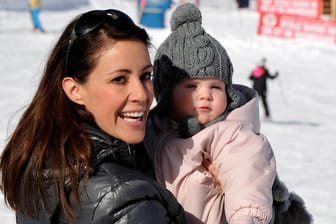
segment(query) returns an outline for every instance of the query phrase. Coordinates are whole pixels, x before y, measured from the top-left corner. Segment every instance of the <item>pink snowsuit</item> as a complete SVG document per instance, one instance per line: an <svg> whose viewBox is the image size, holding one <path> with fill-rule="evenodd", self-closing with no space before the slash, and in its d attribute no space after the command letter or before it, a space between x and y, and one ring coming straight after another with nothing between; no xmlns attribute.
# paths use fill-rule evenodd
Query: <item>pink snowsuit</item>
<svg viewBox="0 0 336 224"><path fill-rule="evenodd" d="M206 128L189 138L179 138L172 122L167 120L150 119L148 123L145 145L151 157L158 181L172 192L185 209L188 223L196 223L219 224L224 223L225 215L228 223L233 224L253 223L268 224L272 217L272 186L276 173L276 166L273 152L266 138L262 135L258 134L260 126L257 97L255 92L250 87L236 86L249 101L231 112L225 120L216 123ZM216 183L212 175L203 165L204 159L208 159L216 167L220 188ZM156 122L161 131L154 127L152 122Z"/></svg>

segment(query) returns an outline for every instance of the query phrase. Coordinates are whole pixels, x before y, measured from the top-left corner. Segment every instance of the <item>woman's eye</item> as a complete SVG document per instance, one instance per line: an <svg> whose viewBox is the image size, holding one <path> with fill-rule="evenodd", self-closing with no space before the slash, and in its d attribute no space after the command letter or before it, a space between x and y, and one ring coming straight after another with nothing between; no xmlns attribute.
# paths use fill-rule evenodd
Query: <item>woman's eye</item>
<svg viewBox="0 0 336 224"><path fill-rule="evenodd" d="M113 83L122 84L126 82L126 78L123 76L118 76L120 77L116 77L112 79L112 81Z"/></svg>
<svg viewBox="0 0 336 224"><path fill-rule="evenodd" d="M141 80L151 80L152 78L152 73L150 72L146 72L141 75Z"/></svg>

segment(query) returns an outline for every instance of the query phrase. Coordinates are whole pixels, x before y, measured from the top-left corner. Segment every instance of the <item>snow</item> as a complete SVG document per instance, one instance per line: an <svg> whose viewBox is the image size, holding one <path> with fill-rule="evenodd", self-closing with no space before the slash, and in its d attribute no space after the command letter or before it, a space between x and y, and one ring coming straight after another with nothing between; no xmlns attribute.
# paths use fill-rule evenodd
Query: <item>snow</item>
<svg viewBox="0 0 336 224"><path fill-rule="evenodd" d="M336 105L335 70L336 44L315 40L285 40L256 35L256 30L258 15L254 10L236 10L231 0L225 0L226 4L221 4L219 0L201 1L201 9L203 16L203 24L207 31L221 42L228 52L234 65L234 82L251 86L247 77L255 64L264 56L268 58L268 65L271 71L279 70L280 78L269 82L269 100L273 121L269 122L262 119L262 132L267 136L271 143L276 156L279 175L289 188L302 196L316 223L323 224L333 224L336 219L336 195L332 189L336 179L336 156L334 151L336 144ZM89 9L116 8L124 10L136 20L136 0L84 0L68 1L64 0L52 1L44 0L46 8L41 12L41 20L48 33L43 34L31 32L31 26L30 15L21 1L2 1L0 4L0 82L0 153L5 145L7 138L15 126L17 120L34 93L40 78L44 63L51 48L67 23L76 15ZM0 193L0 218L2 224L15 224L15 214L3 203L3 195ZM169 29L148 29L153 41L154 47L151 51L152 55L160 43L169 33ZM171 10L166 13L166 19L167 27ZM261 115L264 108L260 108Z"/></svg>

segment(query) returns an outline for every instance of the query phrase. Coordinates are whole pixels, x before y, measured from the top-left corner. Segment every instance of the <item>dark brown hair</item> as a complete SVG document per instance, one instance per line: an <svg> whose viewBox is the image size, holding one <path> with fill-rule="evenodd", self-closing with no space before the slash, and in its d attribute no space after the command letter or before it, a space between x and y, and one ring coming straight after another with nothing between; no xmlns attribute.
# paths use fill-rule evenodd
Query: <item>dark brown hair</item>
<svg viewBox="0 0 336 224"><path fill-rule="evenodd" d="M62 88L62 79L67 76L73 77L77 82L86 83L90 72L94 69L103 47L112 40L130 39L143 42L148 47L150 43L148 35L145 30L137 26L133 22L127 26L120 24L112 18L107 18L97 26L82 35L74 33L78 27L91 22L83 20L83 16L91 13L89 12L74 19L65 29L52 50L45 67L37 90L31 102L23 114L2 153L0 167L2 174L2 190L7 204L17 212L37 218L42 209L50 209L48 196L50 189L54 189L62 211L68 219L76 218L76 213L68 200L67 189L71 190L77 204L79 204L79 194L77 190L80 176L87 178L89 174L91 150L90 142L83 124L85 122L94 122L93 116L82 106L74 103L66 96ZM120 16L128 16L125 14L120 12ZM64 65L67 57L67 69ZM80 18L82 24L77 24Z"/></svg>

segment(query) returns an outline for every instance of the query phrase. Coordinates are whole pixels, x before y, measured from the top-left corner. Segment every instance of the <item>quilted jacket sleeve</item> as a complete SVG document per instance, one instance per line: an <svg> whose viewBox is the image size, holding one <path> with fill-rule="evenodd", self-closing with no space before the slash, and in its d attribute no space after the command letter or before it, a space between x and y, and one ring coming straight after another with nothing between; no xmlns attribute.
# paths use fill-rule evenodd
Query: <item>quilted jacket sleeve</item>
<svg viewBox="0 0 336 224"><path fill-rule="evenodd" d="M134 170L128 173L128 169L115 168L110 164L104 167L102 172L108 172L111 176L101 175L98 173L96 177L90 179L91 183L87 183L86 196L81 199L81 207L80 216L83 222L79 221L78 223L92 223L96 224L111 223L122 223L135 224L144 223L148 224L155 223L185 223L184 218L184 212L182 208L177 202L170 192L161 188L154 180L144 177L140 172L138 176L134 174ZM113 173L115 170L119 172Z"/></svg>
<svg viewBox="0 0 336 224"><path fill-rule="evenodd" d="M229 223L268 223L272 216L272 186L276 173L275 161L272 149L267 140L264 136L255 134L249 127L237 122L226 122L226 128L218 128L217 132L210 143L211 152L211 156L218 173L218 177L225 194L225 213Z"/></svg>

